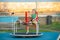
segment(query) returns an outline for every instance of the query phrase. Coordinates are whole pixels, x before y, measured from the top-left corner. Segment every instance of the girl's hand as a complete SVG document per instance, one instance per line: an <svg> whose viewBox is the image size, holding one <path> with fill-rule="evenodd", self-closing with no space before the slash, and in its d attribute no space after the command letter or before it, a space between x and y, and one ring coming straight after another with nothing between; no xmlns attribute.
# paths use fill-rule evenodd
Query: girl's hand
<svg viewBox="0 0 60 40"><path fill-rule="evenodd" d="M34 18L33 21L35 20Z"/></svg>

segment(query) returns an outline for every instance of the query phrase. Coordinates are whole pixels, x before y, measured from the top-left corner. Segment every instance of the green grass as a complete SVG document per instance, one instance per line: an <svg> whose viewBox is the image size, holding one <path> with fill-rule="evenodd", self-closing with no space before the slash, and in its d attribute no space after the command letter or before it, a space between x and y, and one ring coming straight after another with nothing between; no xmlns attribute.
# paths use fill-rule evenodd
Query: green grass
<svg viewBox="0 0 60 40"><path fill-rule="evenodd" d="M52 24L48 25L44 25L40 26L40 28L47 29L51 30L60 31L60 22L53 22Z"/></svg>
<svg viewBox="0 0 60 40"><path fill-rule="evenodd" d="M59 30L60 32L60 23L59 22L55 22L55 23L51 25L55 30Z"/></svg>
<svg viewBox="0 0 60 40"><path fill-rule="evenodd" d="M0 30L0 32L14 32L11 30ZM39 30L39 32L50 32L52 31L46 30ZM26 30L18 30L18 32L26 32ZM34 30L30 30L30 32L37 32Z"/></svg>

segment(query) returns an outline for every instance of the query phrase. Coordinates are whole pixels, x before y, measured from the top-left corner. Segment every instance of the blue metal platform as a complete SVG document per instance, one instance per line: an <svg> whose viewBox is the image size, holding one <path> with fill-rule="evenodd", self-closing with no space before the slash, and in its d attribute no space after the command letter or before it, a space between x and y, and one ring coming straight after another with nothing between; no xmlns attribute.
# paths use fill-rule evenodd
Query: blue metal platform
<svg viewBox="0 0 60 40"><path fill-rule="evenodd" d="M40 32L44 34L43 35L38 37L32 38L19 38L13 37L9 34L11 33L0 33L0 40L57 40L58 37L60 33L58 32Z"/></svg>

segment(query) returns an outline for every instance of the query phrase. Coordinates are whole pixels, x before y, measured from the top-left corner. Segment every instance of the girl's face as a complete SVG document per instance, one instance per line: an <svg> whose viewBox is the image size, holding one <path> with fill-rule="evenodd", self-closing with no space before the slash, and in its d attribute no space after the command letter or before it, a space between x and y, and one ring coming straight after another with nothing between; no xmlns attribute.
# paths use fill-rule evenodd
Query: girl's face
<svg viewBox="0 0 60 40"><path fill-rule="evenodd" d="M32 13L35 14L35 10L32 10Z"/></svg>

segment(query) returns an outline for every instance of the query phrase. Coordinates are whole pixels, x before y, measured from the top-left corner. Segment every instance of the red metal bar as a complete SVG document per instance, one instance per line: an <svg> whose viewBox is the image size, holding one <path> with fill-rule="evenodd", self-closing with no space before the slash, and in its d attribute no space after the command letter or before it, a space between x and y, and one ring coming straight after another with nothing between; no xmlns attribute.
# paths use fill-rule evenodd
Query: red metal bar
<svg viewBox="0 0 60 40"><path fill-rule="evenodd" d="M25 22L27 25L28 20L27 22L27 12L25 12Z"/></svg>
<svg viewBox="0 0 60 40"><path fill-rule="evenodd" d="M28 23L29 22L28 19L29 21L28 12L25 12L25 23L27 24L26 27L27 32L29 32L29 28Z"/></svg>

